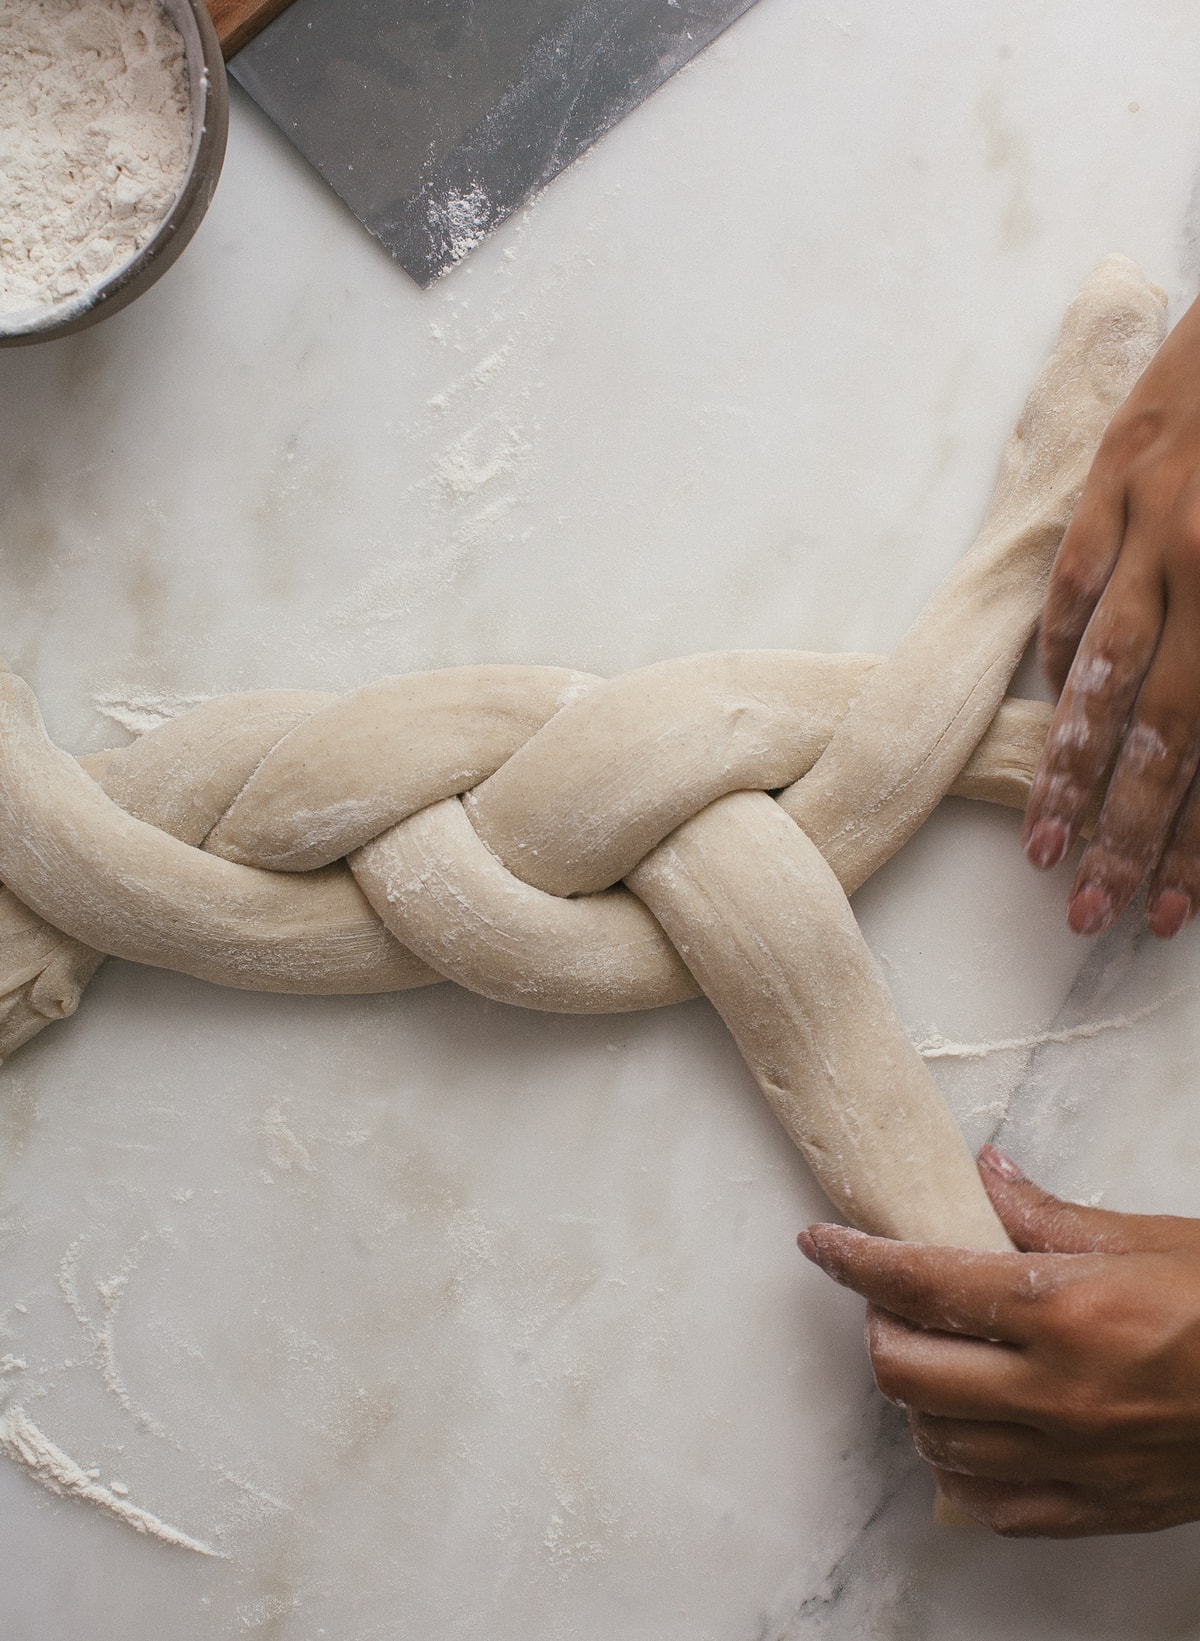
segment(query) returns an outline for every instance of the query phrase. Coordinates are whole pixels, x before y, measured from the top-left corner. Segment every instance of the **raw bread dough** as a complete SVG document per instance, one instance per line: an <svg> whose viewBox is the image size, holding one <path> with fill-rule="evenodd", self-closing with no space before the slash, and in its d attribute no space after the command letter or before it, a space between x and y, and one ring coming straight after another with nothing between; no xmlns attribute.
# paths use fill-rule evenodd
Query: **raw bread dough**
<svg viewBox="0 0 1200 1641"><path fill-rule="evenodd" d="M489 996L542 1009L591 1012L652 1007L704 991L722 1014L774 1109L835 1203L852 1222L879 1234L989 1248L1009 1246L962 1140L901 1023L845 898L907 839L947 791L1022 805L1049 719L1047 707L1001 699L1035 623L1049 566L1108 418L1153 354L1165 327L1163 298L1127 259L1109 257L1084 284L1013 434L980 536L890 658L739 651L663 663L610 682L552 667L472 667L385 680L341 699L273 691L207 703L122 750L78 763L49 742L30 688L5 668L0 682L0 1053L71 1011L104 952L239 987L311 992L388 991L450 978Z"/></svg>

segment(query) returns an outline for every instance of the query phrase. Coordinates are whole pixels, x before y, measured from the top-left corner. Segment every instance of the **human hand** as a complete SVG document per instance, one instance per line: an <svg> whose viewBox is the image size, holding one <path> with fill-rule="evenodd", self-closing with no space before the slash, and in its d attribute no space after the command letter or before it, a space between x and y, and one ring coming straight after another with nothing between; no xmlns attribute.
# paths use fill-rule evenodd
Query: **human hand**
<svg viewBox="0 0 1200 1641"><path fill-rule="evenodd" d="M1200 305L1197 301L1172 331L1108 427L1054 565L1042 617L1039 647L1043 668L1060 695L1027 806L1022 845L1033 865L1046 870L1067 856L1113 765L1096 827L1068 893L1068 922L1077 933L1099 933L1111 925L1152 870L1147 917L1154 933L1172 936L1200 909L1200 792L1194 778L1200 758Z"/></svg>
<svg viewBox="0 0 1200 1641"><path fill-rule="evenodd" d="M1020 1252L996 1254L892 1241L833 1225L813 1225L798 1239L803 1252L831 1277L868 1298L867 1340L877 1384L884 1395L907 1410L917 1452L934 1470L941 1493L959 1510L1005 1536L1075 1536L1152 1531L1200 1518L1200 1220L1126 1215L1063 1203L1029 1182L1005 1155L985 1146L979 1169L996 1210Z"/></svg>

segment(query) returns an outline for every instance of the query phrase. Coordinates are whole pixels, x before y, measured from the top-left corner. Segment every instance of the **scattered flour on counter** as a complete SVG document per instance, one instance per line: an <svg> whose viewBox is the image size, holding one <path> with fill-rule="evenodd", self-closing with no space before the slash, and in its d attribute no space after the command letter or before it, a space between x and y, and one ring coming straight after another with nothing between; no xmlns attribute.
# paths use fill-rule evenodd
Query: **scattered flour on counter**
<svg viewBox="0 0 1200 1641"><path fill-rule="evenodd" d="M491 417L448 445L433 461L430 481L450 504L470 502L477 494L512 474L532 453L519 428L505 424L499 417Z"/></svg>
<svg viewBox="0 0 1200 1641"><path fill-rule="evenodd" d="M315 1171L309 1151L288 1125L280 1102L276 1101L262 1116L260 1126L260 1131L265 1141L268 1158L272 1166L280 1171L289 1173L295 1170L310 1173Z"/></svg>
<svg viewBox="0 0 1200 1641"><path fill-rule="evenodd" d="M96 711L133 735L139 736L213 697L209 695L147 690L115 691L93 693L92 698Z"/></svg>
<svg viewBox="0 0 1200 1641"><path fill-rule="evenodd" d="M125 1255L117 1269L107 1279L93 1283L102 1310L99 1320L89 1312L79 1285L79 1269L86 1238L78 1238L69 1245L59 1264L59 1288L88 1343L88 1354L99 1370L104 1386L128 1415L143 1429L164 1441L173 1442L171 1435L153 1415L133 1399L117 1365L115 1329L121 1306L131 1277L141 1263L149 1237L148 1233L143 1235Z"/></svg>
<svg viewBox="0 0 1200 1641"><path fill-rule="evenodd" d="M980 1060L998 1053L1031 1051L1048 1045L1066 1044L1091 1038L1113 1031L1125 1030L1184 996L1194 995L1198 988L1193 985L1175 989L1127 1014L1082 1022L1068 1027L1047 1029L1027 1036L972 1042L955 1041L934 1033L914 1046L924 1059Z"/></svg>
<svg viewBox="0 0 1200 1641"><path fill-rule="evenodd" d="M226 1559L221 1553L131 1503L113 1488L105 1487L51 1441L28 1417L19 1405L10 1404L0 1416L0 1454L26 1467L35 1480L57 1496L77 1498L97 1505L141 1533L207 1557Z"/></svg>
<svg viewBox="0 0 1200 1641"><path fill-rule="evenodd" d="M98 284L144 246L169 210L186 174L192 143L192 119L183 39L158 0L0 0L0 315L55 304Z"/></svg>

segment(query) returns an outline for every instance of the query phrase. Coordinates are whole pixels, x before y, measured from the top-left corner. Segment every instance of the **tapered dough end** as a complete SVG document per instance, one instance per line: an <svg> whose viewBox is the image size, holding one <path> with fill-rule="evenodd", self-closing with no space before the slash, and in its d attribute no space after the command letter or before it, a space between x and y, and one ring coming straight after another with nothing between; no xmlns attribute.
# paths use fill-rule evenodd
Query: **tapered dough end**
<svg viewBox="0 0 1200 1641"><path fill-rule="evenodd" d="M1162 287L1151 282L1136 262L1123 253L1114 251L1102 257L1084 281L1071 308L1073 309L1095 291L1107 305L1112 302L1121 285L1125 285L1130 299L1140 306L1152 304L1165 311L1168 301L1168 294Z"/></svg>
<svg viewBox="0 0 1200 1641"><path fill-rule="evenodd" d="M1093 387L1100 386L1095 365L1107 362L1095 350L1108 340L1113 346L1117 375L1112 384L1114 409L1130 388L1128 352L1133 352L1133 371L1138 375L1149 361L1149 355L1165 335L1167 327L1166 292L1152 283L1134 261L1123 254L1114 252L1104 257L1088 275L1064 317L1060 345L1078 337L1091 356Z"/></svg>
<svg viewBox="0 0 1200 1641"><path fill-rule="evenodd" d="M102 955L60 933L27 908L8 889L0 889L0 1063L48 1025L71 1016L85 987L102 960Z"/></svg>

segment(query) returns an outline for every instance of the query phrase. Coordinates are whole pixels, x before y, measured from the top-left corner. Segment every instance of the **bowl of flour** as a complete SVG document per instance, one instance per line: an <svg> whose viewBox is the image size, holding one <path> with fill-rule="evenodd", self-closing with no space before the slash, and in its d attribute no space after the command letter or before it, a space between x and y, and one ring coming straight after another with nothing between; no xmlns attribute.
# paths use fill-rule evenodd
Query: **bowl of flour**
<svg viewBox="0 0 1200 1641"><path fill-rule="evenodd" d="M224 154L228 119L228 95L220 49L204 0L0 0L0 347L64 336L126 306L167 270L193 235L213 195Z"/></svg>

